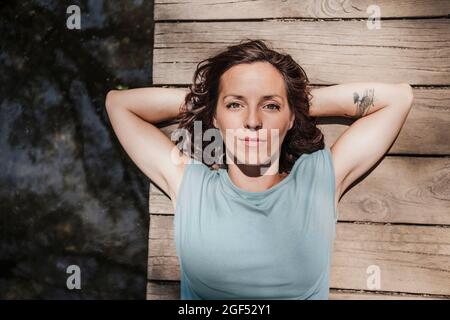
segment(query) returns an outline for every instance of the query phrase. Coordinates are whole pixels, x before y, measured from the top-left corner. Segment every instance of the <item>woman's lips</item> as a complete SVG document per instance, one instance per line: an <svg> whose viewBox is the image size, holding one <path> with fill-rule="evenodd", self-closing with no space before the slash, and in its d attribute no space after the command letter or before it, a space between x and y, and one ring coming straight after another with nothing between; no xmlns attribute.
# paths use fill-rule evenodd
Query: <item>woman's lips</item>
<svg viewBox="0 0 450 320"><path fill-rule="evenodd" d="M252 146L258 146L263 143L265 142L265 140L261 140L257 138L246 138L242 139L239 139L239 140L244 142L245 145Z"/></svg>

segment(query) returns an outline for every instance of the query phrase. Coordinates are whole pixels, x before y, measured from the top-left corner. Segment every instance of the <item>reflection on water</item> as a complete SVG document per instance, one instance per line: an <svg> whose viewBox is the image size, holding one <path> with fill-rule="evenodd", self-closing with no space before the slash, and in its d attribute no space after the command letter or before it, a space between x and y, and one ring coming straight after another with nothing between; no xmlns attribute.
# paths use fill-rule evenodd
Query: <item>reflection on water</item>
<svg viewBox="0 0 450 320"><path fill-rule="evenodd" d="M120 85L132 87L151 85L151 71L153 35L153 5L151 1L109 1L93 0L89 1L27 0L1 3L0 103L0 299L93 299L145 299L147 262L148 214L148 180L127 157L112 131L104 106L105 92ZM70 30L66 28L67 6L77 3L81 10L81 30ZM81 270L81 290L68 290L66 267L77 264Z"/></svg>

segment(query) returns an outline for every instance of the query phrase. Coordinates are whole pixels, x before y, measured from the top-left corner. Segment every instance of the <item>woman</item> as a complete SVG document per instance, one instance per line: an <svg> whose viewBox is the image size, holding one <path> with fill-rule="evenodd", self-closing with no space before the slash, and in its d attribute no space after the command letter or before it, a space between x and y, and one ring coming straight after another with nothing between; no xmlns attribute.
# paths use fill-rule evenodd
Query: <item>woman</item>
<svg viewBox="0 0 450 320"><path fill-rule="evenodd" d="M167 88L145 88L108 92L106 107L114 130L125 150L139 168L171 198L175 212L175 241L180 264L181 286L181 299L327 299L329 290L329 270L337 217L337 203L343 192L385 154L398 134L409 113L413 99L412 88L407 84L392 84L369 82L350 83L311 89L305 72L289 55L276 52L259 39L241 42L198 64L190 90ZM315 118L321 116L343 116L357 119L330 147L325 147L323 133L316 127ZM179 119L179 128L188 131L188 148L182 152L154 124L171 119ZM204 135L212 130L219 133L221 149L207 149L210 142Z"/></svg>

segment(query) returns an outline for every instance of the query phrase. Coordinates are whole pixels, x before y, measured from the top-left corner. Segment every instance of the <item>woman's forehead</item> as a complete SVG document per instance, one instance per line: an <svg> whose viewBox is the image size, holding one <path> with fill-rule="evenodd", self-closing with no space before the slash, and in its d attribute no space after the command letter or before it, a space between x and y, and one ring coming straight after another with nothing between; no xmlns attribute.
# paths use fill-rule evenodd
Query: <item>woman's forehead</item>
<svg viewBox="0 0 450 320"><path fill-rule="evenodd" d="M252 68L251 65L237 69L232 69L237 68L242 66L238 65L228 70L223 74L220 80L220 91L222 96L226 96L231 95L245 97L253 97L274 96L278 95L284 98L285 94L285 86L283 77L277 72L269 71L266 67L260 68ZM276 70L273 66L272 68Z"/></svg>

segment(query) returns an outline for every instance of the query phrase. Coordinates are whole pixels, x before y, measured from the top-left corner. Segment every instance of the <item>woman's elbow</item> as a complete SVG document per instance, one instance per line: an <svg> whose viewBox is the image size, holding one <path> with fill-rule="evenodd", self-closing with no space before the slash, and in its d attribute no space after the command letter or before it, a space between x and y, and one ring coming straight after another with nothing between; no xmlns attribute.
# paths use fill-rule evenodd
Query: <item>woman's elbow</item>
<svg viewBox="0 0 450 320"><path fill-rule="evenodd" d="M109 90L107 94L105 100L105 107L108 109L112 107L115 104L116 96L118 90Z"/></svg>
<svg viewBox="0 0 450 320"><path fill-rule="evenodd" d="M407 83L400 83L399 85L401 88L403 94L401 95L404 96L403 100L406 106L411 107L413 103L414 98L413 89L411 85Z"/></svg>

